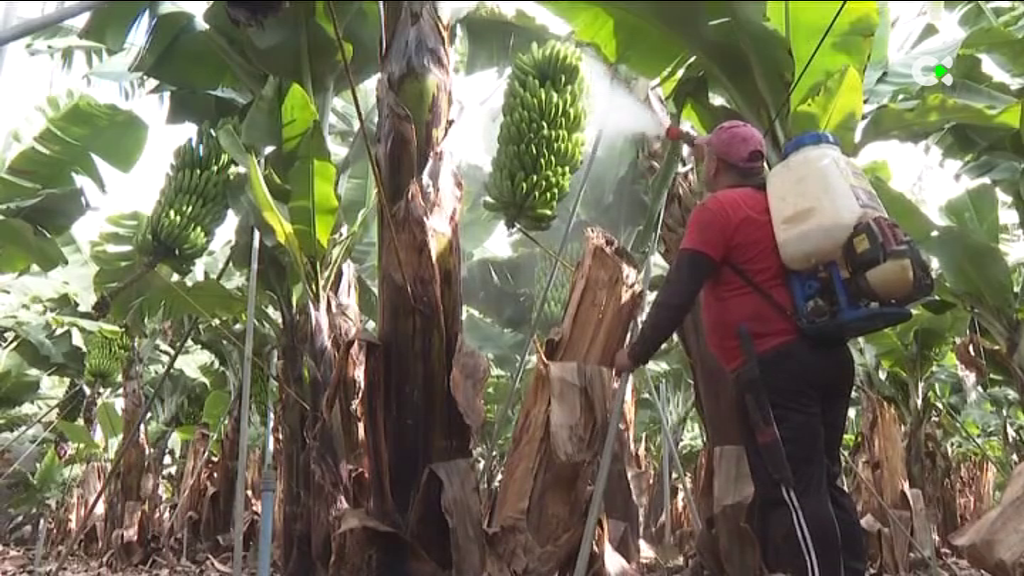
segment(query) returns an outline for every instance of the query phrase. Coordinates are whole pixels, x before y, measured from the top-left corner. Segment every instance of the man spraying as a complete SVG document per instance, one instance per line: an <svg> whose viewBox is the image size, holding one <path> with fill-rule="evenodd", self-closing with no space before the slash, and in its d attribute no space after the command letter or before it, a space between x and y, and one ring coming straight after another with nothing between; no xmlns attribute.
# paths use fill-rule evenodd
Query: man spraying
<svg viewBox="0 0 1024 576"><path fill-rule="evenodd" d="M793 307L785 268L777 249L765 189L765 141L757 129L743 122L729 120L695 142L696 159L703 160L701 176L709 196L693 210L681 245L644 325L630 346L616 353L615 372L621 375L647 363L684 320L704 288L703 323L709 348L736 379L755 360L758 385L771 410L788 465L783 482L763 450L764 434L756 423L744 422L745 447L755 491L755 529L769 571L812 576L863 576L866 566L863 537L853 501L841 485L840 451L855 374L854 361L845 342L825 344L805 338L792 317Z"/></svg>

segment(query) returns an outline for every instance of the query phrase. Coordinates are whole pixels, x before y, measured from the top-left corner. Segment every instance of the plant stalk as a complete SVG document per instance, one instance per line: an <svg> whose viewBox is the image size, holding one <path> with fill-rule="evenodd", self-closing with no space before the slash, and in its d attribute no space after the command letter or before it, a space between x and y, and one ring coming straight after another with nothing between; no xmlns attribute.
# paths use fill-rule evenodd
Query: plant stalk
<svg viewBox="0 0 1024 576"><path fill-rule="evenodd" d="M17 41L78 16L84 14L109 3L105 1L83 1L70 6L60 8L36 18L24 21L7 28L0 30L0 48ZM13 4L9 9L14 9Z"/></svg>
<svg viewBox="0 0 1024 576"><path fill-rule="evenodd" d="M258 263L261 239L259 229L253 225L247 301L247 311L242 376L242 385L239 416L238 458L234 498L233 523L233 559L232 570L234 576L241 576L243 569L243 527L248 448L250 395L251 391L255 308L258 274Z"/></svg>

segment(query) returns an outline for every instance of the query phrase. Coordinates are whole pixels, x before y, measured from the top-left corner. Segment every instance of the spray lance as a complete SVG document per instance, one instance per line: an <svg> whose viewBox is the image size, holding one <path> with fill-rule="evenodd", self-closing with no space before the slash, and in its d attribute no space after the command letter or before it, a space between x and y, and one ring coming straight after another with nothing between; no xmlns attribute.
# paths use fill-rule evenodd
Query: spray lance
<svg viewBox="0 0 1024 576"><path fill-rule="evenodd" d="M573 576L582 576L587 572L588 560L608 478L615 436L622 416L625 395L628 388L628 375L624 375L619 384L614 400L608 428L606 432L584 528L575 564ZM696 136L685 131L674 122L665 129L664 137L668 144L665 156L651 184L652 196L651 201L654 205L663 206L672 181L676 177L683 144L695 147ZM638 261L646 262L649 254L654 248L661 219L661 211L651 211L643 226L630 243L630 252L637 256ZM680 476L683 480L688 503L696 526L700 530L702 524L691 494L685 484L685 474L676 454L676 462L680 467ZM645 290L649 280L650 270L645 269ZM630 333L638 328L635 320ZM663 426L668 426L668 422L663 418ZM683 170L692 169L692 164Z"/></svg>

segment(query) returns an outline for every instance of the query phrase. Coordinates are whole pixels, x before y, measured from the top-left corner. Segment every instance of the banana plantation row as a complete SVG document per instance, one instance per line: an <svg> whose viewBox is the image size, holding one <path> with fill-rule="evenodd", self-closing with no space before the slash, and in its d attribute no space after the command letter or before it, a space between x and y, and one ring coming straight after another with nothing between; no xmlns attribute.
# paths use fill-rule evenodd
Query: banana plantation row
<svg viewBox="0 0 1024 576"><path fill-rule="evenodd" d="M1022 239L1024 6L1021 2L944 2L945 17L965 32L951 39L922 17L893 17L886 2L817 2L792 11L789 2L538 2L573 30L560 38L521 9L510 14L485 5L444 14L433 2L214 2L199 16L171 3L119 2L96 8L80 30L57 27L30 39L35 49L168 99L168 124L194 123L197 134L176 149L152 211L113 214L86 250L70 231L89 208L80 181L107 191L96 159L126 174L137 164L149 129L135 113L79 93L47 100L45 126L4 162L0 180L0 345L1 500L7 536L44 550L39 562L63 564L71 555L101 556L122 567L230 551L240 440L247 455L242 538L254 556L260 524L272 521L274 566L284 574L569 574L582 541L591 548L588 567L615 573L650 560L645 542L657 546L662 561L696 561L709 574L756 575L761 554L744 518L752 496L730 378L705 345L699 312L691 313L678 332L679 345L665 350L629 384L623 422L610 422L617 381L608 369L679 245L688 215L703 195L688 149L605 119L627 109L704 134L725 119L743 119L765 131L773 165L790 137L812 129L830 131L852 158L873 143L894 140L937 148L973 185L934 212L895 188L885 161L862 165L885 207L935 264L935 292L905 324L855 341L859 381L845 448L848 480L867 531L872 560L888 574L945 562L942 548L954 548L976 566L999 576L1020 560L1006 542L1019 527L1024 380L1020 265L1006 255ZM597 535L583 533L601 446L610 423L618 430ZM924 56L952 60L953 85L919 86L912 68ZM458 88L472 80L503 94L476 104ZM234 238L222 247L212 241L225 222L235 222ZM475 137L487 161L471 163L472 151L465 134ZM257 277L253 314L247 312L248 275ZM267 485L275 487L272 509L260 502ZM510 256L496 255L494 237L507 244ZM250 398L240 393L250 369Z"/></svg>

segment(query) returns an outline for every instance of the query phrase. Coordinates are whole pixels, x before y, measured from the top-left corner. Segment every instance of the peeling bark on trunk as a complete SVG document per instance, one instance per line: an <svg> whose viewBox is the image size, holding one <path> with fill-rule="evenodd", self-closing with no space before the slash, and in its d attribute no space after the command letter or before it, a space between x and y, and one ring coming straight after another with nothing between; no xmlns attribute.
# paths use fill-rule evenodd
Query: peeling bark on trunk
<svg viewBox="0 0 1024 576"><path fill-rule="evenodd" d="M939 438L938 431L929 426L925 433L923 451L924 458L922 479L920 483L911 484L921 489L931 516L931 521L936 527L939 540L943 541L963 524L977 518L971 509L961 520L958 498L963 492L964 480L979 480L982 475L975 476L969 472L966 478L959 473L963 471L955 466L948 452L948 447ZM989 507L991 491L987 492L984 506L979 512L984 512Z"/></svg>
<svg viewBox="0 0 1024 576"><path fill-rule="evenodd" d="M106 547L106 508L103 501L99 504L91 516L87 520L85 513L92 500L99 491L106 474L106 464L99 462L90 462L85 467L78 484L66 504L67 517L65 529L58 533L58 542L64 542L86 521L89 525L83 532L82 537L78 544L78 550L87 556L95 556L101 553Z"/></svg>
<svg viewBox="0 0 1024 576"><path fill-rule="evenodd" d="M201 515L200 534L203 543L212 551L226 551L228 541L221 538L232 531L234 494L238 454L238 438L240 426L240 394L235 394L235 401L231 402L229 415L220 440L220 453L213 467L213 473L210 486L204 491Z"/></svg>
<svg viewBox="0 0 1024 576"><path fill-rule="evenodd" d="M194 541L194 537L198 536L199 532L196 521L201 515L202 496L205 491L202 487L204 480L202 473L202 469L205 465L204 457L210 441L210 433L207 424L201 423L197 427L192 439L189 443L178 497L178 503L169 528L174 536L182 537L188 531L187 537L189 541Z"/></svg>
<svg viewBox="0 0 1024 576"><path fill-rule="evenodd" d="M997 473L995 465L983 457L976 457L959 462L956 467L957 487L956 491L950 490L949 492L955 494L955 500L958 522L964 524L975 521L992 507ZM939 534L943 539L949 534Z"/></svg>
<svg viewBox="0 0 1024 576"><path fill-rule="evenodd" d="M870 391L862 390L862 437L861 450L858 458L863 477L872 480L870 488L862 483L859 478L854 484L855 501L859 504L861 515L871 513L885 526L890 525L884 507L897 508L901 506L903 487L907 482L906 459L903 438L903 428L895 409ZM877 493L884 503L879 502L872 492Z"/></svg>
<svg viewBox="0 0 1024 576"><path fill-rule="evenodd" d="M305 390L303 359L302 351L298 344L299 332L294 311L287 304L282 312L282 328L280 358L279 408L275 421L278 431L275 450L278 489L276 495L275 512L276 522L275 535L278 543L274 548L280 550L280 562L287 576L310 574L312 569L312 562L310 545L308 496L309 476L304 452L306 411L301 399L295 396Z"/></svg>
<svg viewBox="0 0 1024 576"><path fill-rule="evenodd" d="M378 86L378 142L376 154L383 180L378 214L379 302L379 338L383 352L382 377L384 414L382 446L387 455L388 494L374 494L375 503L387 520L405 527L425 470L433 463L470 457L471 431L459 411L448 385L461 329L461 259L458 230L462 185L443 142L448 130L452 80L448 24L441 19L433 2L386 2L384 8L384 37L381 60L382 71Z"/></svg>
<svg viewBox="0 0 1024 576"><path fill-rule="evenodd" d="M338 292L328 294L317 309L308 310L308 332L305 339L307 355L316 367L309 375L309 398L312 409L306 421L307 457L310 467L310 490L307 503L310 509L310 534L313 559L317 573L328 575L333 557L339 552L333 548L333 534L341 528L343 514L352 507L364 507L368 498L363 450L360 442L362 417L356 403L361 399L363 384L363 366L362 349L354 344L361 321L358 304L355 266L347 262L342 268Z"/></svg>
<svg viewBox="0 0 1024 576"><path fill-rule="evenodd" d="M695 389L697 412L707 435L707 442L711 452L695 497L703 523L703 529L696 539L700 560L707 566L729 576L745 576L761 572L760 549L754 534L746 522L747 509L755 497L738 422L745 416L740 409L732 379L705 343L701 317L702 304L698 303L677 332L690 363ZM682 240L689 213L700 199L693 171L675 178L667 196L660 234L659 252L670 265ZM647 141L648 174L652 179L664 158L661 139L653 138ZM651 95L650 104L668 122L668 116L663 103ZM735 479L730 484L714 482L716 472L722 477Z"/></svg>
<svg viewBox="0 0 1024 576"><path fill-rule="evenodd" d="M369 499L364 448L362 403L365 365L362 345L355 340L361 321L358 305L355 268L346 262L313 302L306 302L297 314L285 303L280 354L280 401L275 433L278 492L273 513L276 529L275 551L288 576L335 573L336 558L347 556L350 543L335 537L342 530L344 514L353 507L364 507ZM270 519L271 511L260 511L264 518ZM261 462L253 460L252 465L258 468Z"/></svg>
<svg viewBox="0 0 1024 576"><path fill-rule="evenodd" d="M174 429L173 423L165 422L165 427L154 443L148 459L145 486L146 505L153 523L149 531L155 534L163 534L165 517L160 511L163 500L160 488L163 469L163 461L167 453L169 441Z"/></svg>
<svg viewBox="0 0 1024 576"><path fill-rule="evenodd" d="M852 484L850 492L862 517L870 517L866 524L871 527L869 539L870 560L895 573L906 569L909 561L910 543L905 534L912 531L912 517L904 502L904 489L908 485L902 424L895 409L869 390L862 390L861 435L860 449L854 460L861 472ZM888 510L892 510L895 518L891 517Z"/></svg>
<svg viewBox="0 0 1024 576"><path fill-rule="evenodd" d="M950 542L964 553L973 566L985 570L994 576L1018 576L1024 563L1024 540L1021 536L1024 532L1024 464L1020 464L1013 472L999 503L977 520L965 526L950 536Z"/></svg>
<svg viewBox="0 0 1024 576"><path fill-rule="evenodd" d="M608 423L615 389L609 368L617 350L624 345L630 324L639 310L642 292L635 267L613 238L600 230L590 229L584 260L577 266L562 325L547 342L520 411L493 512L493 547L512 574L545 576L570 570L580 541L591 490L591 483ZM628 481L622 459L612 464L611 477Z"/></svg>
<svg viewBox="0 0 1024 576"><path fill-rule="evenodd" d="M499 576L503 574L487 548L475 473L471 459L461 459L433 464L426 470L410 515L408 529L404 532L373 517L386 518L379 513L371 515L364 510L350 508L342 512L332 540L333 550L329 573L347 575L407 575ZM374 496L389 497L385 427L387 414L382 408L388 404L387 390L380 386L383 376L382 350L379 341L363 340L355 345L365 352L364 375L366 384L363 400L364 425L366 432L367 471ZM482 423L483 409L482 391L488 376L487 360L459 342L452 378L452 393L459 401L460 410L474 429ZM388 510L389 502L385 500L375 505L377 510Z"/></svg>
<svg viewBox="0 0 1024 576"><path fill-rule="evenodd" d="M142 375L137 350L134 350L123 374L123 399L124 403L122 415L123 425L122 448L124 454L120 469L114 473L118 475L118 489L108 493L108 518L113 521L107 526L113 536L108 542L113 545L119 562L126 566L134 565L143 561L148 554L148 540L151 523L145 507L145 498L143 492L143 480L146 472L147 454L145 423L140 422L144 406ZM136 426L140 427L139 433L131 443L123 444Z"/></svg>

